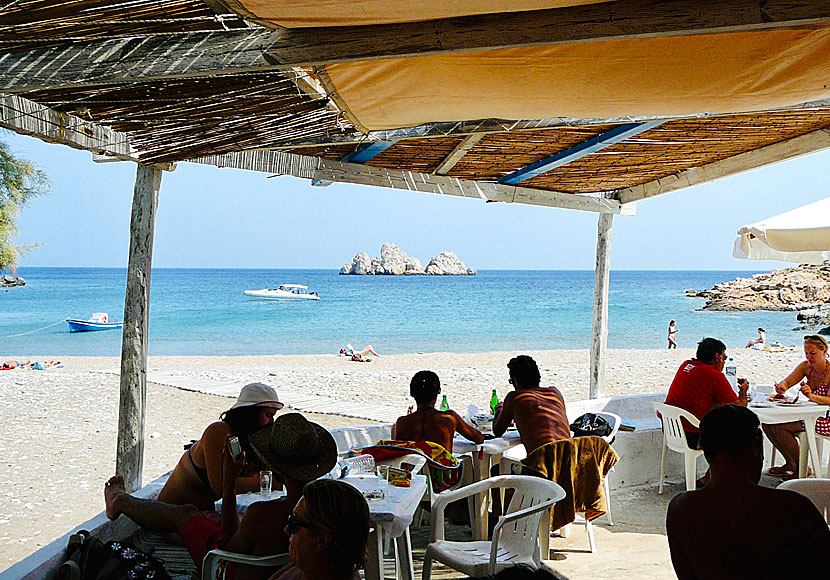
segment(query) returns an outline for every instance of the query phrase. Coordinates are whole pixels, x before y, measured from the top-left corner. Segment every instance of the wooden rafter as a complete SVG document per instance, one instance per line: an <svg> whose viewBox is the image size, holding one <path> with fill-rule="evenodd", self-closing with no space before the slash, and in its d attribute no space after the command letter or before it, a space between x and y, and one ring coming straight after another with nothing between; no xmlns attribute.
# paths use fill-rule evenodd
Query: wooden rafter
<svg viewBox="0 0 830 580"><path fill-rule="evenodd" d="M830 129L825 128L781 142L698 167L693 168L646 183L620 190L614 197L625 204L747 171L822 150L830 149Z"/></svg>
<svg viewBox="0 0 830 580"><path fill-rule="evenodd" d="M458 196L491 201L527 204L603 213L621 213L620 204L616 200L551 191L538 190L489 182L480 182L414 172L380 168L282 152L264 151L251 151L192 159L188 161L221 167L226 167L326 181L351 183L405 190Z"/></svg>
<svg viewBox="0 0 830 580"><path fill-rule="evenodd" d="M487 134L485 133L473 133L465 138L441 163L436 169L434 173L437 175L446 175L464 156L468 152Z"/></svg>
<svg viewBox="0 0 830 580"><path fill-rule="evenodd" d="M4 54L0 66L4 71L1 89L6 92L55 87L83 86L222 73L322 65L343 62L433 54L628 38L744 31L800 26L826 26L830 24L830 4L824 0L706 0L621 0L613 2L546 10L481 15L414 23L362 26L214 32L148 36Z"/></svg>
<svg viewBox="0 0 830 580"><path fill-rule="evenodd" d="M47 142L63 144L75 148L124 160L138 161L133 154L129 139L126 135L92 122L86 121L76 116L56 111L27 99L14 95L0 95L0 126L21 134L35 137Z"/></svg>

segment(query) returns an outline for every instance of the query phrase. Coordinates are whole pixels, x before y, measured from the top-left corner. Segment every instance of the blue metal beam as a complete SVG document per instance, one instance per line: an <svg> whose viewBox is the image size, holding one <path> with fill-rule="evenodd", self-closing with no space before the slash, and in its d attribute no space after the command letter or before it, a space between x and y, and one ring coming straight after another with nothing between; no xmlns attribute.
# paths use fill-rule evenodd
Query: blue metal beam
<svg viewBox="0 0 830 580"><path fill-rule="evenodd" d="M365 163L395 144L397 140L390 141L374 142L360 145L354 150L341 159L342 162L347 162L359 164ZM311 185L318 187L327 187L333 183L326 180L312 179Z"/></svg>
<svg viewBox="0 0 830 580"><path fill-rule="evenodd" d="M499 183L513 185L555 169L578 159L582 158L663 124L666 120L632 123L619 126L607 132L587 140L557 154L533 163L499 179Z"/></svg>

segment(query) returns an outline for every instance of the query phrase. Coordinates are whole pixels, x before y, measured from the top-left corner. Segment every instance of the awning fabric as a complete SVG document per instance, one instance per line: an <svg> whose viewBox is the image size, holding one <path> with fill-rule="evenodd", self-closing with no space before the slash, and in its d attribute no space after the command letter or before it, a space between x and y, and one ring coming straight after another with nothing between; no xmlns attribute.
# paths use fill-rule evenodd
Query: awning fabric
<svg viewBox="0 0 830 580"><path fill-rule="evenodd" d="M776 216L740 228L733 249L733 256L740 259L776 260L799 263L822 264L825 251L830 251L830 198L821 200Z"/></svg>

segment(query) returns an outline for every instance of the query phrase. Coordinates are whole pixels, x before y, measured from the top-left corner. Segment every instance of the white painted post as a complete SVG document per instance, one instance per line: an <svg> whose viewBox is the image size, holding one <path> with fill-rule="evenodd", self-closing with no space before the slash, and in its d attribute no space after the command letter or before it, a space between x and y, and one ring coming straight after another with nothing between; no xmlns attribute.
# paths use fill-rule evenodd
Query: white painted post
<svg viewBox="0 0 830 580"><path fill-rule="evenodd" d="M613 213L599 213L598 217L595 274L595 282L592 339L590 353L590 387L589 398L593 399L601 397L601 389L604 382L604 361L607 345L608 323L608 302L610 279L611 236L612 231Z"/></svg>
<svg viewBox="0 0 830 580"><path fill-rule="evenodd" d="M122 340L119 419L116 472L124 477L126 490L132 492L140 488L143 463L146 387L149 301L155 217L161 180L162 170L157 167L138 164L134 191L130 229L130 243Z"/></svg>

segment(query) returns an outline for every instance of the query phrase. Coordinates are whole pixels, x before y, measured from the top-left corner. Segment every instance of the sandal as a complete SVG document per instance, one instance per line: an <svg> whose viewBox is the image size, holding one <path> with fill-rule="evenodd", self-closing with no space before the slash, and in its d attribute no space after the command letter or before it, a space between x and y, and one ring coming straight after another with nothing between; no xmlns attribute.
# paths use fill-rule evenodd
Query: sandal
<svg viewBox="0 0 830 580"><path fill-rule="evenodd" d="M788 473L792 473L792 470L787 469L785 466L779 466L777 467L773 466L767 470L767 474L773 476L780 476L785 475Z"/></svg>
<svg viewBox="0 0 830 580"><path fill-rule="evenodd" d="M797 471L795 472L789 471L781 478L785 481L787 481L799 478ZM812 476L812 472L811 468L807 467L807 473L805 477L810 477Z"/></svg>

